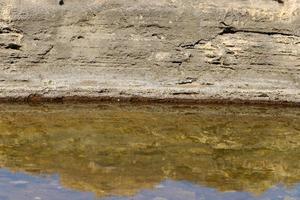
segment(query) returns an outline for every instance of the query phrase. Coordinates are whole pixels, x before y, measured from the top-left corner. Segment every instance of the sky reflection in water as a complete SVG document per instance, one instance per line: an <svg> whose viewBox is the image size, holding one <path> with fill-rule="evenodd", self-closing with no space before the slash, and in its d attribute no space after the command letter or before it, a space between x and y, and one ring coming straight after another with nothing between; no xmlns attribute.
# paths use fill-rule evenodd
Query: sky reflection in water
<svg viewBox="0 0 300 200"><path fill-rule="evenodd" d="M0 200L91 200L96 198L106 200L127 200L131 199L146 200L300 200L300 109L291 108L198 106L164 106L98 105L47 105L39 106L17 105L0 105Z"/></svg>
<svg viewBox="0 0 300 200"><path fill-rule="evenodd" d="M179 181L167 180L155 186L153 190L142 190L132 197L119 197L117 196L105 198L98 198L105 200L129 200L133 199L140 200L213 200L296 200L300 199L300 184L298 184L293 187L289 188L279 185L271 188L258 196L255 196L247 192L238 192L234 191L228 192L222 192L215 189L194 184L184 181ZM59 176L55 175L49 176L33 176L22 173L14 173L4 169L0 169L0 200L68 200L66 199L75 200L89 200L98 199L94 194L86 192L81 192L64 188L60 185Z"/></svg>

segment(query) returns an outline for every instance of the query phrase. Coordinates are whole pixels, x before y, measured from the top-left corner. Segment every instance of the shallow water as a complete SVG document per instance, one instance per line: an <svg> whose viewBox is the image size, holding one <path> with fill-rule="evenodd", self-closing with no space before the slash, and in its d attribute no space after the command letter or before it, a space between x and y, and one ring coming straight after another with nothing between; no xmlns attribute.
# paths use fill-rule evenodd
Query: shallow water
<svg viewBox="0 0 300 200"><path fill-rule="evenodd" d="M285 200L300 199L300 108L243 107L238 106L212 106L136 105L112 105L108 104L66 105L0 105L0 200L40 200L63 200L67 199L82 200L96 199L117 200L137 199L142 200L183 200L192 199L207 200L281 199Z"/></svg>

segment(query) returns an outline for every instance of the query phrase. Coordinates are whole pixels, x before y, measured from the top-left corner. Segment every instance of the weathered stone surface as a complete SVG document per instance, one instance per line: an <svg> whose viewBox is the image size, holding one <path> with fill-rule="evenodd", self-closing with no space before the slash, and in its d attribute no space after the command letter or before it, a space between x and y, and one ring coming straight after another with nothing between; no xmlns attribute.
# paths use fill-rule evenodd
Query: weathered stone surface
<svg viewBox="0 0 300 200"><path fill-rule="evenodd" d="M61 6L57 0L0 0L0 98L24 98L34 95L50 98L74 96L99 97L136 97L190 99L271 101L300 103L300 0L275 1L271 0L151 0L138 0L65 0Z"/></svg>

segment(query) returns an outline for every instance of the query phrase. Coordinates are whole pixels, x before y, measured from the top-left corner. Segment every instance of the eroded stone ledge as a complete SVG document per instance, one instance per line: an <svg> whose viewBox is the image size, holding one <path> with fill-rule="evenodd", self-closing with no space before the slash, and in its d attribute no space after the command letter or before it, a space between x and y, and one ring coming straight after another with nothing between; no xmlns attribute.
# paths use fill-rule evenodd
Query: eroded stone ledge
<svg viewBox="0 0 300 200"><path fill-rule="evenodd" d="M0 0L0 99L27 100L34 95L40 99L96 99L139 99L175 101L250 102L259 102L300 104L300 0L275 1L271 0L248 1L238 0L231 1L225 0L214 1L204 0L156 0L152 1L138 0L89 0L84 2L77 0L65 0L63 6L55 1L46 0L36 1Z"/></svg>

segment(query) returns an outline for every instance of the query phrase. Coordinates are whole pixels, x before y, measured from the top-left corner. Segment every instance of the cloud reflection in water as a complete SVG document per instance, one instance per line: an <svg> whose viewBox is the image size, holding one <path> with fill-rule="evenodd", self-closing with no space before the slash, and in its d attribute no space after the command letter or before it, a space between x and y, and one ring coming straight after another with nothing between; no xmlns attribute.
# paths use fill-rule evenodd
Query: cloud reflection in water
<svg viewBox="0 0 300 200"><path fill-rule="evenodd" d="M228 192L222 192L215 189L198 185L184 181L179 181L167 180L156 186L151 190L143 190L131 197L120 197L116 196L105 198L99 198L103 200L180 200L255 200L296 200L300 199L300 183L290 188L280 185L273 187L258 196L254 196L247 192L238 192L234 191ZM49 176L33 176L22 173L15 173L2 169L0 171L0 200L69 200L67 199L76 200L90 200L97 199L95 195L91 193L78 191L67 189L61 186L59 180L59 176L55 175Z"/></svg>

